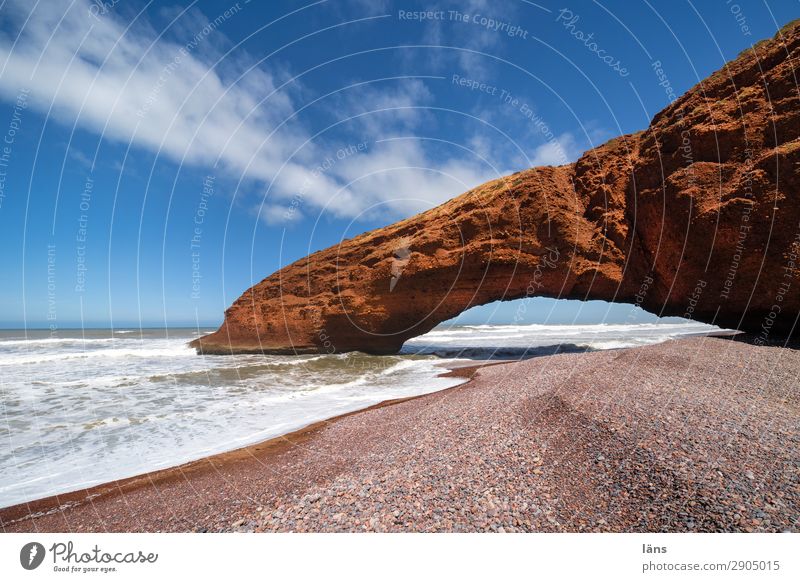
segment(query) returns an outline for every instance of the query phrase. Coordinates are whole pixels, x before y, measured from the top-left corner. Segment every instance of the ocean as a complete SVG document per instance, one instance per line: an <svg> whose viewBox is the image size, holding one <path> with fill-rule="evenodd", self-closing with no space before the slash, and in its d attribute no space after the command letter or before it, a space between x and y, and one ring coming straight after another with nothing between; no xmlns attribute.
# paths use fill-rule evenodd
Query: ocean
<svg viewBox="0 0 800 582"><path fill-rule="evenodd" d="M371 357L362 353L290 356L199 356L185 344L193 338L213 330L168 329L60 330L55 338L47 330L0 330L0 508L172 466L278 436L319 421L388 400L438 391L462 383L463 379L438 377L446 370L484 360L516 359L566 351L609 349L645 345L683 336L716 333L720 329L695 322L680 323L573 325L470 325L441 327L406 343L400 355Z"/></svg>

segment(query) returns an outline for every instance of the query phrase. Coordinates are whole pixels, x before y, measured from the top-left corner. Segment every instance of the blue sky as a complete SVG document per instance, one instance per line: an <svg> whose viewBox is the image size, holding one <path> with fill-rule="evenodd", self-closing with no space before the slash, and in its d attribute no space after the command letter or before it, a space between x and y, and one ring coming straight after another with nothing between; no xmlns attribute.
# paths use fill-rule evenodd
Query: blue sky
<svg viewBox="0 0 800 582"><path fill-rule="evenodd" d="M225 308L246 288L303 255L431 207L486 180L531 166L572 162L584 150L617 135L643 129L671 97L652 69L658 60L677 96L739 53L800 15L799 2L549 2L505 1L419 2L359 1L281 2L146 2L133 0L22 2L0 2L0 238L4 258L0 305L0 326L218 325ZM629 308L535 300L527 311L529 321L625 320ZM506 321L517 311L512 304L481 308L464 319Z"/></svg>

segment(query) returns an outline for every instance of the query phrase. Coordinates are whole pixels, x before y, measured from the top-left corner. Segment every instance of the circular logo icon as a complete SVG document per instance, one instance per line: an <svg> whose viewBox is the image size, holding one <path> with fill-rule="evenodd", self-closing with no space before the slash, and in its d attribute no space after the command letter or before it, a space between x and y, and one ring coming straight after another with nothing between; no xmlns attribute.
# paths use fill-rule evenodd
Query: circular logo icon
<svg viewBox="0 0 800 582"><path fill-rule="evenodd" d="M40 566L44 559L45 555L45 549L43 545L37 542L30 542L23 546L20 552L20 562L23 568L27 570L33 570Z"/></svg>

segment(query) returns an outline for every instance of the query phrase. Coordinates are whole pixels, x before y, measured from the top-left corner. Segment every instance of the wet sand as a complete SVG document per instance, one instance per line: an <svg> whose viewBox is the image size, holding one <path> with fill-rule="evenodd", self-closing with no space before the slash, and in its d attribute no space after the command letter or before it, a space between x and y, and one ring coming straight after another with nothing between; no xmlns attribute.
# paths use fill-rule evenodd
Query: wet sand
<svg viewBox="0 0 800 582"><path fill-rule="evenodd" d="M553 356L451 372L475 379L457 387L424 396L385 403L329 420L263 443L150 474L0 510L3 531L742 531L796 531L800 530L800 351L774 347L760 347L720 338L691 338L642 348Z"/></svg>

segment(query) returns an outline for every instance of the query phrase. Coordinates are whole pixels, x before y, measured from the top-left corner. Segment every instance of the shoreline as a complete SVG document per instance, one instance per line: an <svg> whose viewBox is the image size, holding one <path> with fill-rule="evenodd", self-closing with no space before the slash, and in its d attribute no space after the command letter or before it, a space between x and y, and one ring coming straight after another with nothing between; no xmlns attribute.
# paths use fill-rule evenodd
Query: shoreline
<svg viewBox="0 0 800 582"><path fill-rule="evenodd" d="M481 532L763 532L800 531L800 475L796 470L800 423L800 350L753 345L739 339L699 337L634 348L565 354L451 370L469 381L437 392L381 403L254 445L146 475L0 510L3 531L23 532Z"/></svg>
<svg viewBox="0 0 800 582"><path fill-rule="evenodd" d="M34 519L66 509L75 508L105 496L123 495L143 487L163 485L206 471L220 471L227 465L244 460L276 456L311 439L323 428L350 416L462 387L472 381L479 370L484 367L506 364L510 362L487 362L481 364L460 366L442 372L438 377L451 377L466 378L465 382L431 393L387 400L359 409L314 422L296 430L255 443L227 451L206 456L173 466L90 486L86 488L49 496L0 508L0 529L30 519Z"/></svg>

